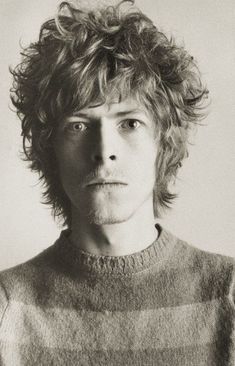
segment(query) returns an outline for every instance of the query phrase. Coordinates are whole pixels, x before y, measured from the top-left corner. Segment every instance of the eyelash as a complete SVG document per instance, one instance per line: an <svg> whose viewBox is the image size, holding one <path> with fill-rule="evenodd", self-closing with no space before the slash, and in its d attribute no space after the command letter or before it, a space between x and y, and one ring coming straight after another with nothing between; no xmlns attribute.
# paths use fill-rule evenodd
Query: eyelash
<svg viewBox="0 0 235 366"><path fill-rule="evenodd" d="M82 132L88 128L85 124L84 122L72 122L68 124L66 128L68 130L74 132ZM82 129L76 129L72 128L76 125L82 125L85 127L82 131Z"/></svg>
<svg viewBox="0 0 235 366"><path fill-rule="evenodd" d="M124 121L122 121L121 126L128 124L128 122L134 122L138 124L136 128L133 128L129 126L128 129L133 130L135 130L139 128L141 124L142 123L138 120L133 118L134 119L127 119Z"/></svg>
<svg viewBox="0 0 235 366"><path fill-rule="evenodd" d="M136 130L140 127L141 123L139 120L132 118L124 120L118 125L123 129L132 130ZM89 128L90 127L86 126L86 123L82 122L78 121L80 122L70 122L66 128L68 130L72 132L83 132ZM131 122L137 124L137 126L135 127L131 127L127 124ZM77 129L73 128L77 125L83 126L83 128L79 129L79 128Z"/></svg>

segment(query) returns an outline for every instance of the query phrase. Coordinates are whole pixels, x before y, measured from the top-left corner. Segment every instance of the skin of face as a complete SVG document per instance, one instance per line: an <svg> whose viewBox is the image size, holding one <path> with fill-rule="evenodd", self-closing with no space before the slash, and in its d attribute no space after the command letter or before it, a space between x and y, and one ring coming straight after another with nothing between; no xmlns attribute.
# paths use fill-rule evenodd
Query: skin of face
<svg viewBox="0 0 235 366"><path fill-rule="evenodd" d="M66 118L59 123L54 143L54 147L58 163L61 181L64 189L71 202L73 212L84 221L97 225L102 225L122 223L127 221L139 212L140 208L147 204L152 211L153 189L155 183L156 173L155 165L157 153L156 123L146 109L134 98L128 98L122 101L106 103L95 106L89 106Z"/></svg>

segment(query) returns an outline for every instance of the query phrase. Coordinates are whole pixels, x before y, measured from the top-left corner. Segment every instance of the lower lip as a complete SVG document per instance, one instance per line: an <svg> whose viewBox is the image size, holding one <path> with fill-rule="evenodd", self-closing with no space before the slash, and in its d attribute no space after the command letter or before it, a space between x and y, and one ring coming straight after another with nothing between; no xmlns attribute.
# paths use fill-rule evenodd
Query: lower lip
<svg viewBox="0 0 235 366"><path fill-rule="evenodd" d="M100 183L98 184L99 183L95 184L88 185L88 188L95 190L105 190L120 189L124 188L128 185L120 183Z"/></svg>

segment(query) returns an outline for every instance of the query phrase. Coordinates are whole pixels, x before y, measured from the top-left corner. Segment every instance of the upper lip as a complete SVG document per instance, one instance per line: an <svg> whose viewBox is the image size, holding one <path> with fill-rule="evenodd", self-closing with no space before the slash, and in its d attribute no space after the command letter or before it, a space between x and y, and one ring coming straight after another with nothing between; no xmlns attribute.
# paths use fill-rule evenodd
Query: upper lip
<svg viewBox="0 0 235 366"><path fill-rule="evenodd" d="M87 184L87 186L91 185L100 184L113 184L111 183L116 184L114 183L118 184L121 184L126 185L128 184L120 180L116 179L112 179L96 178L97 179L90 180Z"/></svg>

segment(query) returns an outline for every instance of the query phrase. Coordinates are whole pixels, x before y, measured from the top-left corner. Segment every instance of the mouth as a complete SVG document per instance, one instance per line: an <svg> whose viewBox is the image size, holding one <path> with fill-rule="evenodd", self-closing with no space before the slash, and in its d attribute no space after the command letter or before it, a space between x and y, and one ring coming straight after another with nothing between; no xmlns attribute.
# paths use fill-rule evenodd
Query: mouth
<svg viewBox="0 0 235 366"><path fill-rule="evenodd" d="M128 184L121 181L115 180L108 180L98 179L96 180L90 181L87 185L87 187L91 187L96 186L96 187L115 186L125 186Z"/></svg>
<svg viewBox="0 0 235 366"><path fill-rule="evenodd" d="M98 180L87 183L87 187L88 189L97 190L103 190L105 191L121 189L125 188L128 185L125 183L120 181L108 180Z"/></svg>

